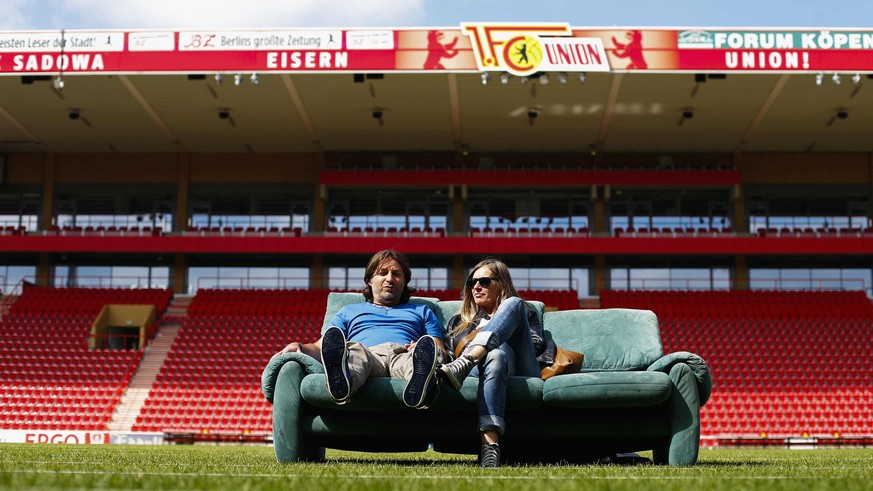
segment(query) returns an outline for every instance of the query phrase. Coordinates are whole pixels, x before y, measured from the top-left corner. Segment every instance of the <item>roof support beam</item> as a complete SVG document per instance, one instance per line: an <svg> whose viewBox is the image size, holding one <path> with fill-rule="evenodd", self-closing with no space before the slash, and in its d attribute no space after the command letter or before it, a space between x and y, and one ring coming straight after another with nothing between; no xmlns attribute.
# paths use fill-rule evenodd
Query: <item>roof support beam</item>
<svg viewBox="0 0 873 491"><path fill-rule="evenodd" d="M756 114L755 117L740 139L735 148L734 153L742 152L745 146L758 128L774 103L787 83L790 77L788 74L782 74L779 78L768 96Z"/></svg>
<svg viewBox="0 0 873 491"><path fill-rule="evenodd" d="M13 126L22 134L27 137L28 141L14 142L17 143L35 143L37 144L42 143L39 138L38 138L26 128L13 116L0 105L0 117L2 117L6 120Z"/></svg>
<svg viewBox="0 0 873 491"><path fill-rule="evenodd" d="M117 77L125 87L153 121L169 139L172 143L177 144L181 143L179 139L160 117L148 102L142 94L131 81L127 75L121 75Z"/></svg>
<svg viewBox="0 0 873 491"><path fill-rule="evenodd" d="M598 149L603 149L607 139L610 128L612 118L614 114L623 78L623 73L616 73L613 78L609 93L607 102L605 106L598 135L596 144Z"/></svg>
<svg viewBox="0 0 873 491"><path fill-rule="evenodd" d="M458 146L462 144L461 115L460 114L459 93L457 79L457 75L451 72L447 77L449 93L450 108L452 121L452 134L454 145Z"/></svg>
<svg viewBox="0 0 873 491"><path fill-rule="evenodd" d="M315 129L311 119L291 77L289 74L281 74L280 77L285 88L300 118L306 132L313 146L313 150L319 153L323 153L323 148L321 144L320 139Z"/></svg>

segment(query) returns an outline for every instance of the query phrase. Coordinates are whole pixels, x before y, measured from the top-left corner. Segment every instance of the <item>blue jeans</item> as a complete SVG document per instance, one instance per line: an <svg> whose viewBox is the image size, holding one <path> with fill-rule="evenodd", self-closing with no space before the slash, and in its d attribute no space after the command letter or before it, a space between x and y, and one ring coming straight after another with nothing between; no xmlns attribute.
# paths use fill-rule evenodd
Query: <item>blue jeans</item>
<svg viewBox="0 0 873 491"><path fill-rule="evenodd" d="M525 302L516 296L504 300L490 321L483 327L482 332L490 332L490 337L484 345L488 350L486 356L469 376L479 376L477 405L479 417L479 428L481 432L495 431L502 436L505 429L504 415L505 411L507 382L509 376L540 377L540 368L533 349ZM471 340L470 345L483 345Z"/></svg>

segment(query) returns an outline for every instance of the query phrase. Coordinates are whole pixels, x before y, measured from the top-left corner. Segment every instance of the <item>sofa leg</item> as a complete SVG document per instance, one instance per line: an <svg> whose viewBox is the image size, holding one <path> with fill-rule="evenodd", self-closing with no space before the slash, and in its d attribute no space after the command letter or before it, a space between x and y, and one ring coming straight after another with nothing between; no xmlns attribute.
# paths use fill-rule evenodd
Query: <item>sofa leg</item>
<svg viewBox="0 0 873 491"><path fill-rule="evenodd" d="M313 445L308 445L304 444L303 447L300 458L301 461L312 462L321 462L325 461L325 447L317 447Z"/></svg>
<svg viewBox="0 0 873 491"><path fill-rule="evenodd" d="M656 465L668 465L669 447L669 442L665 442L658 446L653 449L653 463Z"/></svg>

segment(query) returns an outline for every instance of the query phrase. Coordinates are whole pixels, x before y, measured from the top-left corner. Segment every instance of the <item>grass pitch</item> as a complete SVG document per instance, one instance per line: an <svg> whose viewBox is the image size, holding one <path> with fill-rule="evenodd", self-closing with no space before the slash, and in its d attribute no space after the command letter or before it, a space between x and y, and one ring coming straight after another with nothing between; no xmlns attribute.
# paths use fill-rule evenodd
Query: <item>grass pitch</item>
<svg viewBox="0 0 873 491"><path fill-rule="evenodd" d="M873 449L830 449L808 450L763 449L702 449L698 464L690 467L587 465L505 467L495 471L477 468L475 457L434 453L398 454L377 454L328 451L328 461L323 463L276 464L271 447L249 446L104 446L0 444L0 490L100 489L258 490L295 489L341 491L346 490L447 490L456 491L502 489L545 491L557 489L662 490L841 490L865 490L873 488Z"/></svg>

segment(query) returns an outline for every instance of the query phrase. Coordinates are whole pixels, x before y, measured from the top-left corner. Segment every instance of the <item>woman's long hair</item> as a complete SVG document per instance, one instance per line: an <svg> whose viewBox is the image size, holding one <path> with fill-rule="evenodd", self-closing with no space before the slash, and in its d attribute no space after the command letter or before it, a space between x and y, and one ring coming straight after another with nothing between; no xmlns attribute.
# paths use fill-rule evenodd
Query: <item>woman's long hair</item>
<svg viewBox="0 0 873 491"><path fill-rule="evenodd" d="M501 292L497 300L497 307L501 304L503 300L515 296L519 296L517 291L512 281L508 266L502 260L495 258L486 258L473 267L466 280L471 279L476 271L483 267L487 267L492 277L497 278ZM472 322L479 310L478 306L475 303L472 294L472 289L468 287L465 280L462 291L461 297L462 303L460 313L462 322L459 328L467 323Z"/></svg>

